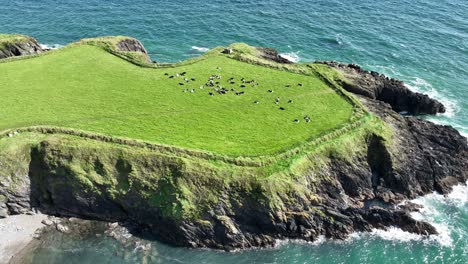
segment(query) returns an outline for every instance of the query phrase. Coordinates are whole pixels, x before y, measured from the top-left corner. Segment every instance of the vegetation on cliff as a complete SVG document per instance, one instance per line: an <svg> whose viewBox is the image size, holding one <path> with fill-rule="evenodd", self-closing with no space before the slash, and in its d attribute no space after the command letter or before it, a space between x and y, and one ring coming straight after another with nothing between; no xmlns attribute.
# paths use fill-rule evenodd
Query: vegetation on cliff
<svg viewBox="0 0 468 264"><path fill-rule="evenodd" d="M17 34L0 34L0 59L9 58L7 57L17 56L30 55L37 54L43 51L42 47L39 44L34 38L28 36Z"/></svg>

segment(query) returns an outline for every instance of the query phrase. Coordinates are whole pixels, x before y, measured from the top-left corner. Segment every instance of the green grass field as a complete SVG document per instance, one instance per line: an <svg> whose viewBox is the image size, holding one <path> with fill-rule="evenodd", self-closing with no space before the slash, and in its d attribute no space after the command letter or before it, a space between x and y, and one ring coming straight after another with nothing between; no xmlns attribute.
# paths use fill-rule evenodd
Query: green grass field
<svg viewBox="0 0 468 264"><path fill-rule="evenodd" d="M318 78L246 63L222 55L210 56L195 63L169 68L147 68L135 65L96 46L78 45L37 57L0 63L0 131L13 128L41 125L66 127L115 136L130 138L235 156L254 156L279 153L347 122L353 113L353 106ZM230 91L226 94L219 94L206 84L211 75L221 75L222 79L212 80ZM259 86L241 82L241 78L255 81ZM310 124L304 121L306 115L311 118ZM234 78L234 85L229 82L229 78ZM279 104L275 104L276 97L280 98ZM175 76L186 71L185 76ZM245 92L241 95L235 95L236 92Z"/></svg>

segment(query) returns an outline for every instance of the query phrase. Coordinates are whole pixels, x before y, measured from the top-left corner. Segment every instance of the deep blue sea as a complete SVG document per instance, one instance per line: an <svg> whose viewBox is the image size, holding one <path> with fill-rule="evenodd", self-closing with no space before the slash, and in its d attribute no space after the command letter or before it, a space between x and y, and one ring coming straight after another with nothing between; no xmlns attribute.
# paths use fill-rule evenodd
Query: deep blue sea
<svg viewBox="0 0 468 264"><path fill-rule="evenodd" d="M428 94L444 103L449 111L445 114L427 118L439 123L454 126L463 134L468 135L468 0L296 0L245 1L241 0L187 0L181 1L151 0L2 0L0 6L0 33L20 33L34 36L43 44L51 46L65 45L81 38L108 35L128 35L141 40L154 60L161 62L179 61L202 54L206 49L237 42L273 47L302 61L333 60L359 64L370 70L375 70L405 81L411 89ZM231 253L175 248L155 242L148 257L137 251L130 251L122 256L123 250L113 241L103 238L90 240L62 242L61 238L38 250L34 257L34 263L146 263L218 263L468 263L468 192L466 187L460 187L448 197L432 195L417 200L426 207L419 217L435 224L442 235L424 238L402 232L397 229L369 234L357 234L348 240L340 242L324 241L313 244L282 243L278 248Z"/></svg>

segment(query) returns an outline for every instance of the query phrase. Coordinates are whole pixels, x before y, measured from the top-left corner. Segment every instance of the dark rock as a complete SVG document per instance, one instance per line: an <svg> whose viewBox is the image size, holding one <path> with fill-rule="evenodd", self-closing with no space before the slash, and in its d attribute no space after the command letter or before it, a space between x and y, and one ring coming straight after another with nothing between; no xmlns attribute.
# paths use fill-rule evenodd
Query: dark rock
<svg viewBox="0 0 468 264"><path fill-rule="evenodd" d="M34 38L29 37L25 37L25 39L17 42L11 42L5 43L2 45L0 45L0 59L17 56L31 55L40 53L44 51L39 44Z"/></svg>
<svg viewBox="0 0 468 264"><path fill-rule="evenodd" d="M149 56L147 51L144 47L142 43L136 39L131 38L127 38L122 40L116 44L118 51L129 52L139 52L143 54L145 58L146 62L150 63L154 63L153 62Z"/></svg>
<svg viewBox="0 0 468 264"><path fill-rule="evenodd" d="M417 212L423 207L422 205L413 203L409 201L406 201L405 203L399 206L402 210L412 212Z"/></svg>
<svg viewBox="0 0 468 264"><path fill-rule="evenodd" d="M388 103L397 112L403 112L411 114L429 114L444 113L446 110L442 103L424 94L413 92L406 87L403 82L395 79L391 79L374 71L370 72L364 70L359 66L352 64L343 64L335 62L326 62L319 62L342 71L349 80L351 80L351 83L342 83L343 87L350 92Z"/></svg>
<svg viewBox="0 0 468 264"><path fill-rule="evenodd" d="M226 48L221 52L224 54L232 54L233 53L233 49L231 48Z"/></svg>
<svg viewBox="0 0 468 264"><path fill-rule="evenodd" d="M277 50L271 48L257 47L256 48L260 53L260 55L261 57L275 62L287 64L291 64L295 62L293 62L283 57L279 54Z"/></svg>

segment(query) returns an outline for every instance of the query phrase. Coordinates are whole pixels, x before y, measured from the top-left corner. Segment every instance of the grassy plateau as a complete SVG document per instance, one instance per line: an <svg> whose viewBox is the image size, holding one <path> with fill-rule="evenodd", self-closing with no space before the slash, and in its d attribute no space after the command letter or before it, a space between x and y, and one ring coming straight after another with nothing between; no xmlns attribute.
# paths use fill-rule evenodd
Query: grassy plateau
<svg viewBox="0 0 468 264"><path fill-rule="evenodd" d="M29 126L55 126L69 128L197 150L204 150L231 156L256 156L273 154L282 152L334 129L347 123L353 115L353 105L321 79L311 74L299 74L283 69L262 66L235 59L218 51L213 51L190 63L183 63L153 67L144 67L128 61L96 45L83 44L71 46L39 56L0 63L0 131ZM310 117L310 122L306 122L305 116ZM213 86L209 86L211 76Z"/></svg>

